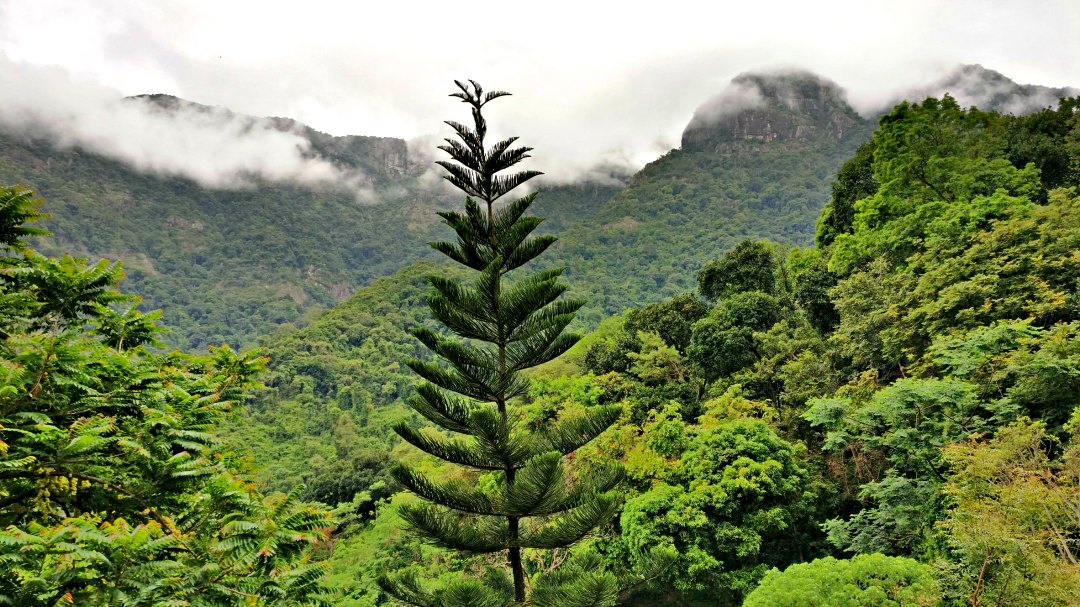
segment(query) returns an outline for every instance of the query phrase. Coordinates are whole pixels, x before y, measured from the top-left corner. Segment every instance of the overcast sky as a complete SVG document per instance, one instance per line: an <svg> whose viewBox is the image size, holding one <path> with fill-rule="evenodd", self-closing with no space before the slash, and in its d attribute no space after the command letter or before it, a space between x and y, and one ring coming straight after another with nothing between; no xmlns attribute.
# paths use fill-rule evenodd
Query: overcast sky
<svg viewBox="0 0 1080 607"><path fill-rule="evenodd" d="M253 115L290 116L328 133L420 137L445 134L440 121L468 117L448 96L454 79L473 78L489 88L509 89L515 96L491 107L489 119L501 133L514 133L536 149L534 162L543 170L569 175L601 159L625 161L637 167L674 146L696 107L721 91L732 77L743 71L784 66L804 67L840 83L858 109L866 109L899 90L931 80L959 63L979 63L1019 82L1055 86L1080 85L1080 0L726 1L603 2L548 0L544 2L274 1L0 0L0 104L12 104L11 86L26 86L19 99L40 99L40 105L67 117L78 99L160 92ZM318 175L321 168L290 168L299 175ZM128 155L143 154L137 144Z"/></svg>

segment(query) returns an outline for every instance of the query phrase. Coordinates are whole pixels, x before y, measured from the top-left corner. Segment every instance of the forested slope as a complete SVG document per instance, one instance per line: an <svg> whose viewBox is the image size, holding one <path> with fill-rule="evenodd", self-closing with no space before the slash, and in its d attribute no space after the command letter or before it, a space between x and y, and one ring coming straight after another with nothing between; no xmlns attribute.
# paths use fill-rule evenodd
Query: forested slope
<svg viewBox="0 0 1080 607"><path fill-rule="evenodd" d="M0 133L0 183L31 186L46 200L44 211L51 216L42 222L56 237L38 242L44 252L121 260L129 287L144 296L144 309L164 308L170 333L162 338L169 345L200 349L209 344L251 345L283 324L300 322L309 311L315 314L347 299L357 288L431 254L426 243L437 238L440 222L435 212L453 203L440 185L420 178L431 167L430 159L414 157L403 139L368 137L332 137L287 120L275 119L276 126L303 134L311 143L312 153L345 170L364 175L363 197L354 188L331 184L315 185L250 178L247 185L230 188L205 187L189 179L146 172L79 147L65 147L20 133ZM620 176L614 175L607 184L548 185L542 208L555 230L587 220L617 190ZM171 97L155 96L153 101L165 108L195 105Z"/></svg>
<svg viewBox="0 0 1080 607"><path fill-rule="evenodd" d="M808 73L758 75L748 74L735 78L728 93L703 105L685 130L681 147L650 163L601 209L593 220L565 231L555 253L566 266L577 294L591 301L584 314L591 323L622 309L692 289L694 273L708 260L720 256L743 238L769 238L783 243L806 245L812 241L814 220L829 197L829 185L841 164L868 138L872 127L848 105L837 85ZM749 106L729 94L734 89L755 99Z"/></svg>
<svg viewBox="0 0 1080 607"><path fill-rule="evenodd" d="M78 148L58 148L44 141L0 135L0 182L32 185L46 200L45 211L52 216L44 223L57 237L41 244L47 251L123 260L129 285L145 297L147 308L166 308L173 333L166 342L187 347L203 347L209 343L250 343L284 323L295 321L312 306L328 308L347 297L357 285L386 274L423 254L438 198L409 192L409 174L395 176L400 193L379 205L360 203L353 191L329 186L319 189L286 183L267 183L235 189L205 188L188 179L139 172L124 164ZM355 143L372 155L378 152L406 155L404 141L372 138ZM423 212L413 208L423 198Z"/></svg>
<svg viewBox="0 0 1080 607"><path fill-rule="evenodd" d="M226 438L235 446L253 455L266 485L279 490L304 482L309 496L331 504L350 500L356 491L364 490L389 465L389 453L397 441L389 426L409 414L404 404L414 379L402 361L420 355L421 347L409 333L427 316L423 300L428 287L426 276L446 272L431 262L418 262L358 290L352 297L301 329L281 332L266 339L263 350L269 359L267 374L263 377L266 388L249 401L245 415L230 426Z"/></svg>
<svg viewBox="0 0 1080 607"><path fill-rule="evenodd" d="M616 458L627 469L626 500L619 518L579 549L627 581L621 605L712 605L885 604L881 596L916 605L970 605L972 598L1004 605L1070 605L1080 585L1075 556L1077 475L1077 324L1080 320L1080 199L1080 152L1075 102L1022 118L962 108L949 98L899 107L885 117L873 138L845 163L821 220L814 248L795 248L747 239L695 275L697 291L635 309L605 324L561 363L542 370L522 405L526 418L551 419L600 404L620 404L626 413L618 424L574 457L583 474ZM378 568L418 565L435 585L456 572L479 574L490 564L424 547L403 534L393 506L409 498L402 493L379 505L386 485L372 484L352 506L366 514L343 531L332 566L353 605L377 605L385 602L372 582ZM642 573L660 552L673 563L653 578ZM527 553L532 572L549 565L543 552Z"/></svg>

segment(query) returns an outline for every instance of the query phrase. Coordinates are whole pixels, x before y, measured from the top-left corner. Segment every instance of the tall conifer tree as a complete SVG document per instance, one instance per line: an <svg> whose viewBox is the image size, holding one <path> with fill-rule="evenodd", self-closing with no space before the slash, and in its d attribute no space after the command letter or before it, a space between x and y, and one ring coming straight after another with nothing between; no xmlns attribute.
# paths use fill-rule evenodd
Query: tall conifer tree
<svg viewBox="0 0 1080 607"><path fill-rule="evenodd" d="M433 247L474 274L472 281L462 282L443 276L432 276L428 307L446 331L418 328L413 334L442 361L409 360L407 364L424 379L409 405L438 428L419 429L402 422L394 429L404 440L427 453L468 470L469 480L488 473L497 477L497 490L483 490L475 482L435 480L401 464L392 469L396 479L426 502L401 509L406 525L435 545L474 554L506 552L513 588L466 580L435 593L425 592L414 578L383 579L384 588L399 599L419 606L523 604L559 606L612 604L615 596L612 577L583 567L534 581L529 598L521 549L553 549L572 545L615 514L618 500L613 489L621 478L617 466L580 480L564 467L566 456L593 439L617 419L620 407L591 407L583 414L550 422L540 429L526 429L515 400L526 393L529 382L523 371L558 357L580 338L564 331L584 302L560 297L567 288L560 280L562 269L530 271L521 268L545 251L556 239L551 236L530 236L542 219L524 215L536 197L535 192L506 203L499 201L517 187L541 173L534 171L506 172L526 158L531 147L514 147L516 136L486 147L487 126L481 110L491 101L510 94L502 91L484 92L479 84L455 82L459 91L451 94L471 107L473 127L447 121L458 136L440 147L452 160L438 162L448 173L445 178L466 194L464 211L439 213L457 235L457 242L432 242Z"/></svg>

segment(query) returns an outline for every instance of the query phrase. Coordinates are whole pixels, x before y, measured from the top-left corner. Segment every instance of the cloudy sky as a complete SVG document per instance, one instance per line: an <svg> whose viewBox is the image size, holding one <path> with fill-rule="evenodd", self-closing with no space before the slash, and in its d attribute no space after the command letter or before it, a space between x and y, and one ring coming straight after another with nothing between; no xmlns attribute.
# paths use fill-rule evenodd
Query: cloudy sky
<svg viewBox="0 0 1080 607"><path fill-rule="evenodd" d="M173 168L212 184L229 170L276 171L289 178L324 179L331 169L306 165L302 155L284 153L268 159L241 160L253 150L294 149L298 143L263 133L263 140L239 146L228 143L232 131L211 124L161 123L141 115L115 119L117 97L158 91L256 116L290 116L328 133L427 138L444 135L440 120L467 117L447 96L453 79L470 78L515 93L490 112L489 121L536 148L534 162L549 172L570 177L602 159L639 166L671 148L698 105L720 92L734 75L747 70L798 66L818 72L844 86L857 109L868 109L902 89L934 79L958 63L979 63L1019 82L1057 86L1080 85L1080 0L905 0L689 2L486 1L452 2L383 1L379 2L132 0L0 0L0 120L33 124L156 170L169 172L169 162L210 149L220 161Z"/></svg>

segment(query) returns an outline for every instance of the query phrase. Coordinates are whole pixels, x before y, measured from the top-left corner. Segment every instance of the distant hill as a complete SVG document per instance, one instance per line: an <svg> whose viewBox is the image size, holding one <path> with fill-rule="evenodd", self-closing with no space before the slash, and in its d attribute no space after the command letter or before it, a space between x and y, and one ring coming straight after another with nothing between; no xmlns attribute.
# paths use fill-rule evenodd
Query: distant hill
<svg viewBox="0 0 1080 607"><path fill-rule="evenodd" d="M681 146L646 166L598 212L592 222L574 227L565 234L557 254L570 269L569 282L591 302L584 313L592 322L619 310L694 288L694 273L707 261L718 257L744 238L766 238L799 246L812 243L815 219L829 196L829 186L841 164L869 137L873 124L858 115L845 100L840 86L808 72L739 75L725 91L700 107L684 131Z"/></svg>
<svg viewBox="0 0 1080 607"><path fill-rule="evenodd" d="M188 112L212 113L231 121L238 121L250 127L267 125L276 130L298 134L310 143L311 154L351 173L355 172L362 176L363 185L381 189L421 175L429 168L429 159L415 157L409 153L407 141L399 138L351 135L335 136L321 132L290 118L276 117L267 118L242 115L225 108L204 105L169 95L158 94L132 96L129 100L147 102L167 113Z"/></svg>
<svg viewBox="0 0 1080 607"><path fill-rule="evenodd" d="M975 106L983 110L991 110L1006 114L1023 115L1043 109L1056 107L1060 98L1080 96L1080 88L1070 87L1049 87L1032 84L1019 84L999 72L989 69L977 64L959 65L938 80L900 94L880 110L884 112L902 100L919 101L929 97L939 98L946 94L953 96L962 107Z"/></svg>
<svg viewBox="0 0 1080 607"><path fill-rule="evenodd" d="M877 119L860 116L847 102L843 89L833 82L804 70L739 74L725 90L699 107L683 132L681 145L645 167L589 221L567 230L557 248L561 263L570 268L568 278L577 294L591 300L582 313L591 324L612 313L694 288L694 274L708 260L718 258L743 238L764 238L801 247L812 244L816 219L831 194L830 186L840 166L869 138ZM984 109L1023 114L1056 105L1059 96L1080 94L1080 90L1017 84L999 73L977 66L960 66L947 77L897 98L917 101L949 92L962 104L979 104Z"/></svg>
<svg viewBox="0 0 1080 607"><path fill-rule="evenodd" d="M123 260L130 290L144 294L146 307L167 309L166 323L174 332L165 339L175 346L200 347L210 343L248 344L283 323L295 321L315 306L329 308L344 299L359 285L390 272L422 254L424 241L430 239L431 213L439 199L429 198L412 180L397 180L401 192L378 205L358 203L354 194L338 188L317 189L290 183L264 183L254 187L234 189L206 188L188 179L139 172L124 164L80 148L59 148L47 141L0 135L0 183L31 185L46 199L45 210L53 216L43 224L57 236L41 245L52 253L68 252L93 258L106 257Z"/></svg>
<svg viewBox="0 0 1080 607"><path fill-rule="evenodd" d="M163 95L130 99L135 103L151 103L163 112L190 111L223 113L246 124L263 125L300 134L310 142L310 152L359 179L371 198L359 199L355 190L330 184L309 185L248 177L251 185L228 189L203 186L191 179L146 172L82 147L61 146L52 141L20 132L0 132L0 183L30 185L46 199L45 210L52 215L44 224L56 237L39 241L46 253L123 259L129 290L143 294L146 308L164 308L171 333L164 338L170 345L197 349L216 343L251 345L259 337L347 299L356 288L418 260L434 256L425 243L446 236L435 211L461 203L436 180L422 178L432 165L429 157L414 157L404 139L327 135L291 120L248 117ZM548 229L560 229L588 218L618 189L617 180L608 185L549 186L537 209L550 218Z"/></svg>
<svg viewBox="0 0 1080 607"><path fill-rule="evenodd" d="M130 290L145 294L147 308L166 308L167 343L192 349L222 342L246 346L283 325L301 323L345 300L359 287L419 260L436 258L425 242L449 237L435 212L460 205L460 197L430 177L431 160L398 138L327 135L288 118L255 118L161 94L129 99L164 113L208 113L225 116L247 128L272 128L303 137L306 154L353 176L366 195L333 183L308 184L246 176L246 186L227 189L206 186L187 178L143 171L83 147L65 145L20 131L0 132L0 183L29 185L42 193L52 217L44 224L57 235L40 244L48 252L123 259ZM534 212L547 220L540 230L559 233L560 239L545 261L566 266L573 292L589 301L581 316L590 325L611 313L692 288L695 271L743 238L765 238L796 245L810 244L817 215L830 196L829 185L842 162L868 138L874 123L853 111L839 85L806 71L740 74L722 93L702 105L684 130L681 144L631 177L616 172L602 183L544 184ZM981 66L962 66L950 77L904 96L913 99L949 91L963 103L987 103L994 109L1043 107L1058 95L1076 91L1017 84Z"/></svg>

